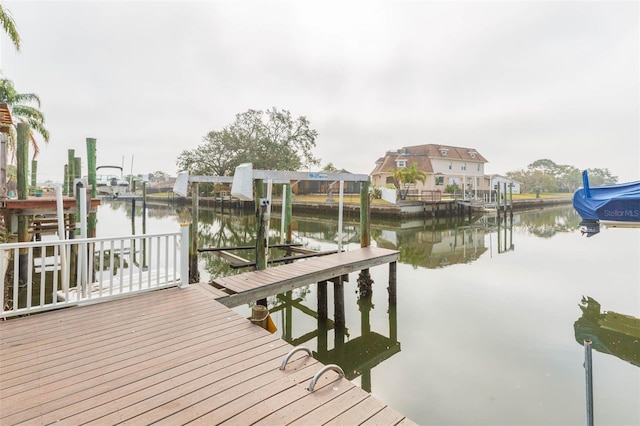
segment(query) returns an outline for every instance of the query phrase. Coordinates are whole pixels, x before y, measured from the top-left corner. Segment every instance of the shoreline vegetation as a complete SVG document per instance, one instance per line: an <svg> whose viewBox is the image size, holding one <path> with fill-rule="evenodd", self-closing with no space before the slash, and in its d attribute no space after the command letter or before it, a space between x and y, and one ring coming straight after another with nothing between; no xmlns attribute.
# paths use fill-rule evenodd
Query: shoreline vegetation
<svg viewBox="0 0 640 426"><path fill-rule="evenodd" d="M420 218L450 218L489 213L479 201L475 207L456 205L453 197L447 198L443 197L441 202L434 202L415 199L410 199L393 204L379 199L373 199L371 205L371 217L375 219L404 220ZM336 194L330 197L326 194L314 194L310 195L294 195L292 205L294 214L333 214L338 210L339 198ZM572 193L542 193L538 196L531 194L513 194L513 205L508 206L510 210L528 210L572 204ZM244 202L224 196L211 197L199 196L199 207L223 211L240 210L248 211L253 210L253 201ZM178 204L184 206L191 205L191 197L177 197L171 192L147 194L147 204ZM358 217L360 209L360 194L349 194L344 196L343 210L345 215L351 217ZM271 201L275 211L279 211L281 207L281 196L274 196Z"/></svg>

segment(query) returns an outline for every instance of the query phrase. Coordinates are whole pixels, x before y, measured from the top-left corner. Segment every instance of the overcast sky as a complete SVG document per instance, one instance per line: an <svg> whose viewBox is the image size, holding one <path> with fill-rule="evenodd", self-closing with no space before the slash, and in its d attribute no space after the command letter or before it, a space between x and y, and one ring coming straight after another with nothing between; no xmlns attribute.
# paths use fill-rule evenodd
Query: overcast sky
<svg viewBox="0 0 640 426"><path fill-rule="evenodd" d="M86 166L86 137L98 138L98 165L123 164L127 173L176 172L176 158L182 150L197 148L206 132L223 128L246 109L284 108L296 116L306 116L319 134L314 154L323 161L356 173L370 173L376 159L392 148L430 143L474 148L488 159L487 174L523 169L541 157L582 168L607 168L622 181L640 180L640 130L639 2L566 2L399 2L203 1L199 2L23 1L1 1L13 15L24 43L17 54L3 32L0 38L0 69L21 93L38 93L52 139L38 157L39 180L61 181L68 148L74 148Z"/></svg>

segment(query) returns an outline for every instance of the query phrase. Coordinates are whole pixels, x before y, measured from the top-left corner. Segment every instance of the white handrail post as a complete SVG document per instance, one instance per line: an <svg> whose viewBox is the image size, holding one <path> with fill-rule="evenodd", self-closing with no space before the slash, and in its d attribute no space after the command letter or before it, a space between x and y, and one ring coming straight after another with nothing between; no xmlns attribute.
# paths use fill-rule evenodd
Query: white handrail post
<svg viewBox="0 0 640 426"><path fill-rule="evenodd" d="M189 224L184 222L181 226L180 256L180 288L187 288L189 285Z"/></svg>
<svg viewBox="0 0 640 426"><path fill-rule="evenodd" d="M56 185L56 207L58 223L58 236L60 240L64 240L66 236L63 207L62 188L60 184ZM63 291L67 292L69 287L69 275L67 270L66 253L66 246L61 246L60 255L61 277L62 282L61 285Z"/></svg>
<svg viewBox="0 0 640 426"><path fill-rule="evenodd" d="M340 184L339 193L339 205L338 228L338 252L342 252L342 244L343 236L342 232L343 228L343 207L344 189L343 187L345 182L341 180L339 183Z"/></svg>
<svg viewBox="0 0 640 426"><path fill-rule="evenodd" d="M282 191L281 214L281 219L280 240L280 244L284 244L285 242L285 218L286 214L285 213L285 209L287 193L286 188L287 188L287 184L283 184L285 185L282 185Z"/></svg>
<svg viewBox="0 0 640 426"><path fill-rule="evenodd" d="M88 289L88 255L87 250L88 246L87 243L83 243L78 247L79 253L78 260L80 267L80 276L83 294L84 297L88 296L90 292ZM86 188L82 181L78 186L80 187L79 194L80 227L80 238L85 239L87 238L87 209Z"/></svg>

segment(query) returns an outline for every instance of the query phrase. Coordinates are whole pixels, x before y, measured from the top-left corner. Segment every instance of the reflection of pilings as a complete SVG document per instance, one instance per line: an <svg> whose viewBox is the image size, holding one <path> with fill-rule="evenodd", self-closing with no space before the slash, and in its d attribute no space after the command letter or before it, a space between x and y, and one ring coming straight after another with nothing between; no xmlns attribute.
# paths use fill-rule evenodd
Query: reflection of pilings
<svg viewBox="0 0 640 426"><path fill-rule="evenodd" d="M318 314L318 318L319 322L326 322L328 317L327 296L327 281L322 281L317 283L317 296Z"/></svg>
<svg viewBox="0 0 640 426"><path fill-rule="evenodd" d="M284 294L286 300L285 315L285 327L283 331L284 336L283 337L284 340L289 341L292 337L292 291L289 291Z"/></svg>
<svg viewBox="0 0 640 426"><path fill-rule="evenodd" d="M593 401L593 393L592 370L592 343L589 339L584 341L585 356L585 360L584 364L585 372L586 396L586 402L587 426L593 426L594 422Z"/></svg>
<svg viewBox="0 0 640 426"><path fill-rule="evenodd" d="M342 277L336 277L334 280L334 319L336 328L344 328L345 324L345 316L344 293L344 286L343 282Z"/></svg>
<svg viewBox="0 0 640 426"><path fill-rule="evenodd" d="M365 269L360 271L357 281L358 288L358 292L361 297L365 297L369 295L372 291L373 280L371 279L369 269Z"/></svg>
<svg viewBox="0 0 640 426"><path fill-rule="evenodd" d="M372 303L372 292L371 285L373 282L369 275L369 270L362 270L358 282L359 288L361 288L361 281L366 281L365 285L368 289L368 291L362 292L359 293L358 304L361 315L361 336L366 336L371 333L370 316L370 312L373 306ZM365 368L361 373L361 388L370 393L372 388L371 379L371 368Z"/></svg>
<svg viewBox="0 0 640 426"><path fill-rule="evenodd" d="M337 359L341 359L344 355L345 347L345 342L346 328L344 325L340 325L336 324L334 331L334 346Z"/></svg>
<svg viewBox="0 0 640 426"><path fill-rule="evenodd" d="M398 341L397 338L397 309L396 305L390 305L388 309L389 323L389 337L392 342L395 343Z"/></svg>
<svg viewBox="0 0 640 426"><path fill-rule="evenodd" d="M393 261L395 262L390 262L389 267L389 284L388 288L389 298L389 306L395 307L397 302L396 290L397 286L397 262Z"/></svg>
<svg viewBox="0 0 640 426"><path fill-rule="evenodd" d="M327 322L319 317L317 322L318 324L317 345L318 357L321 358L327 355L328 349L328 329Z"/></svg>

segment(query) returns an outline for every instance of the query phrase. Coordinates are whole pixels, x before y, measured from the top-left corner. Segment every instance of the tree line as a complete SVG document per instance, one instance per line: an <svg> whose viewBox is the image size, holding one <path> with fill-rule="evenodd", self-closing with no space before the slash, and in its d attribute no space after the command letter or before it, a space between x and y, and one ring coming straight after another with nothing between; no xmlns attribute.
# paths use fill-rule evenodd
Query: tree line
<svg viewBox="0 0 640 426"><path fill-rule="evenodd" d="M541 159L535 161L527 166L526 170L511 171L506 173L506 177L520 183L521 191L526 193L549 192L553 193L560 192L573 192L583 185L582 178L582 171L574 166L568 165L559 165L549 159ZM608 169L592 168L587 169L590 185L595 186L614 184L618 182L618 177L612 175Z"/></svg>

